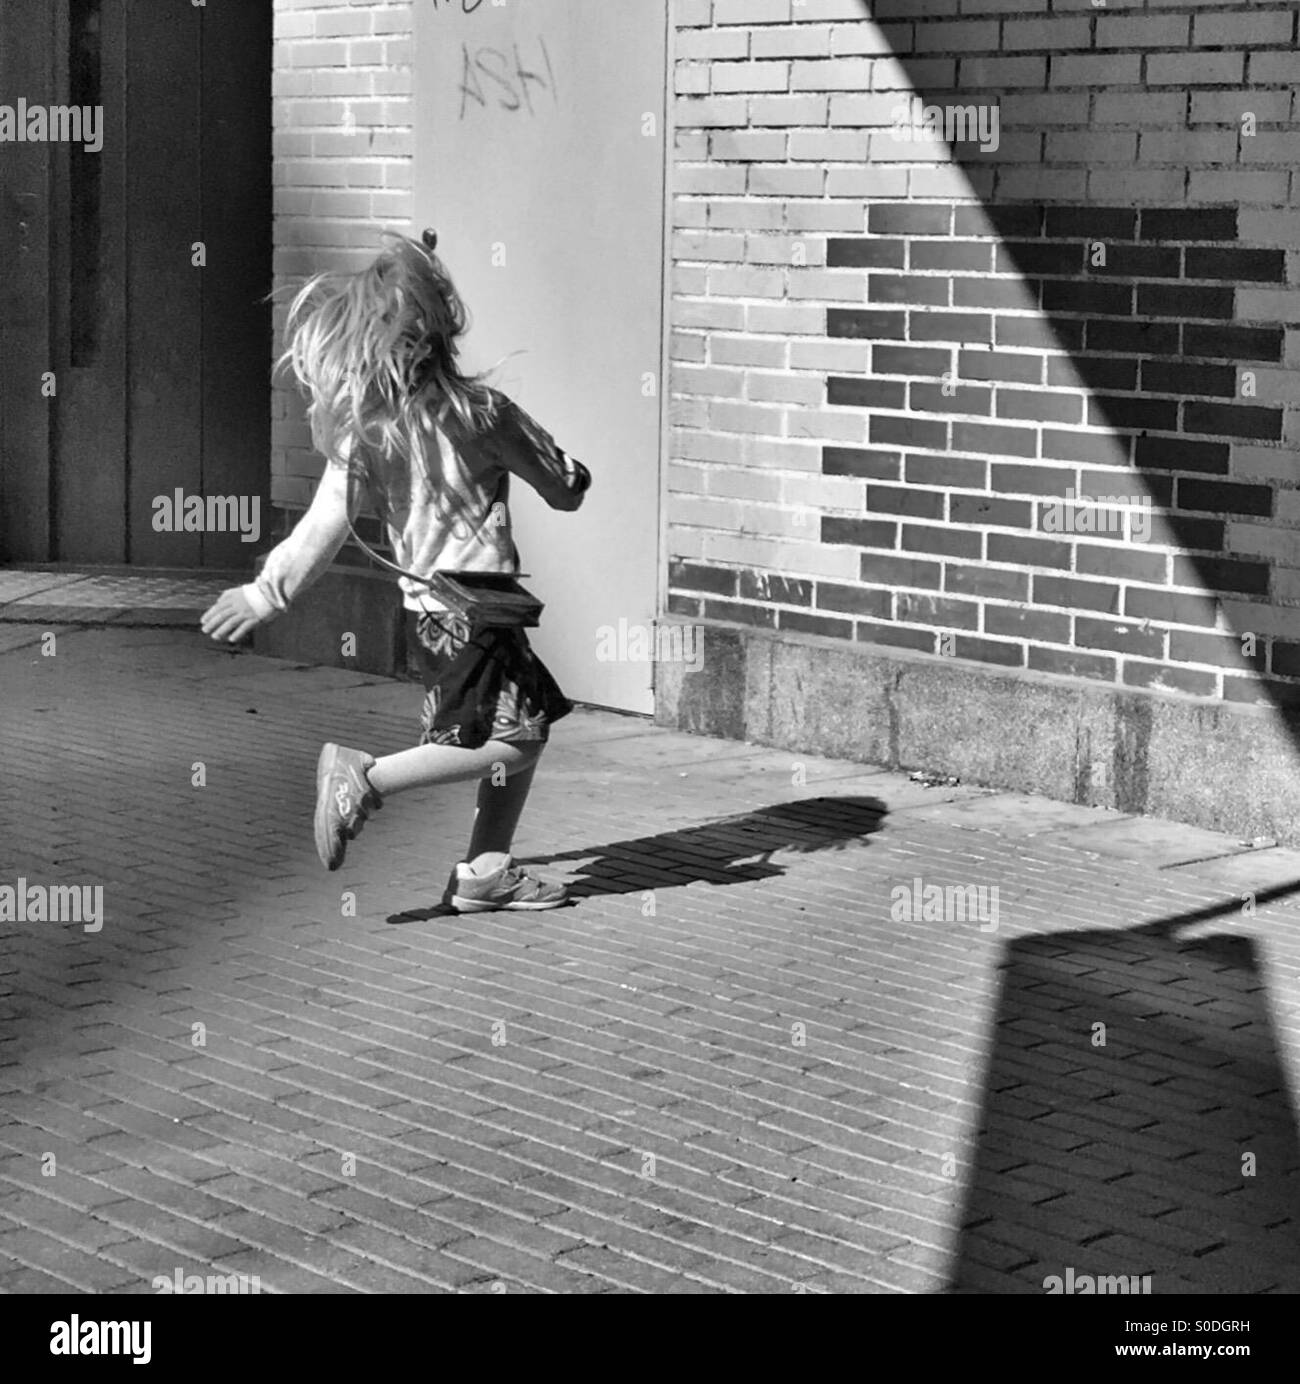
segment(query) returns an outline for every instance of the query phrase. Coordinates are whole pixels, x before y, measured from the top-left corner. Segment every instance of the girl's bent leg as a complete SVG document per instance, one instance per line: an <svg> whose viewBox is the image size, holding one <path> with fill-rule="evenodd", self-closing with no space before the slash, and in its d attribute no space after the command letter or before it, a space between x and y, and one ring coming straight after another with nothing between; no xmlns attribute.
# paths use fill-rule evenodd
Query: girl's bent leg
<svg viewBox="0 0 1300 1384"><path fill-rule="evenodd" d="M515 776L532 768L543 747L540 743L512 744L499 741L489 741L477 748L471 749L447 745L424 745L377 759L367 772L370 784L382 796L424 786L488 779L495 773L504 773L507 783Z"/></svg>

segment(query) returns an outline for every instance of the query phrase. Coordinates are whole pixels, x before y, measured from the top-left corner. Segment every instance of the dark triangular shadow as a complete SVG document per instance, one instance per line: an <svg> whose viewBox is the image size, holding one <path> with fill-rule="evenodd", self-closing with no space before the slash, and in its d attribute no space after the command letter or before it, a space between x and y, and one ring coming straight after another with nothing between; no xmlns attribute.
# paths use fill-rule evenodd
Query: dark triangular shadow
<svg viewBox="0 0 1300 1384"><path fill-rule="evenodd" d="M1104 1291L1146 1290L1152 1293L1300 1291L1300 1141L1254 940L1245 934L1188 935L1193 926L1241 912L1235 901L1125 930L1086 930L1017 939L1006 948L976 1155L949 1289L957 1292L1044 1293L1073 1278L1075 1292L1095 1290L1100 1276L1110 1281ZM1258 893L1258 903L1300 892L1299 883Z"/></svg>

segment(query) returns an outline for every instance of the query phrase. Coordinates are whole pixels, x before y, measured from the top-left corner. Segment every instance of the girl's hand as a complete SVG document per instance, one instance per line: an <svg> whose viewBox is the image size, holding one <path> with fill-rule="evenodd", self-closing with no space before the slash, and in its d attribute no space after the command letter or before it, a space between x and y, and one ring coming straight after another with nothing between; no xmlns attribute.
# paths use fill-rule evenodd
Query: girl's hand
<svg viewBox="0 0 1300 1384"><path fill-rule="evenodd" d="M235 644L241 641L265 620L252 607L240 586L224 590L217 600L202 616L201 631L216 640Z"/></svg>

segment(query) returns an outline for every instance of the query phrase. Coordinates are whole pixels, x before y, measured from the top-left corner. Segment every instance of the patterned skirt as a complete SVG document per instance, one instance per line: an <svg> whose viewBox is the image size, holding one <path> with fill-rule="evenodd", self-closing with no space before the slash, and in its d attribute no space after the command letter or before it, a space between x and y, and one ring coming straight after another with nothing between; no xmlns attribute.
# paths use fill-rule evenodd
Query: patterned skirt
<svg viewBox="0 0 1300 1384"><path fill-rule="evenodd" d="M522 629L492 628L473 631L451 614L408 612L409 647L415 649L426 693L421 716L421 744L443 744L475 749L491 739L508 743L547 741L550 725L574 709L545 665L536 657Z"/></svg>

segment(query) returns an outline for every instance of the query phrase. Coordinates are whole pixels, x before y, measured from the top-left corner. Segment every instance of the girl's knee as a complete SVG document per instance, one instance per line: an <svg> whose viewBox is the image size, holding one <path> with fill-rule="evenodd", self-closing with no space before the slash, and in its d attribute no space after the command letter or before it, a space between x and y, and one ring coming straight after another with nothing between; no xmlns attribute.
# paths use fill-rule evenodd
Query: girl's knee
<svg viewBox="0 0 1300 1384"><path fill-rule="evenodd" d="M525 742L517 743L495 742L492 748L494 759L494 768L498 763L502 766L507 777L511 777L520 772L533 767L537 762L545 747L544 742Z"/></svg>

